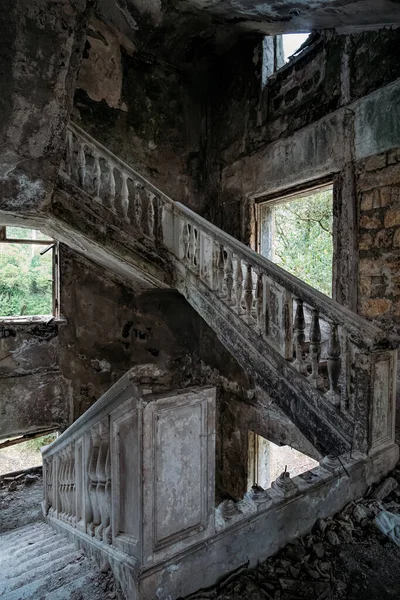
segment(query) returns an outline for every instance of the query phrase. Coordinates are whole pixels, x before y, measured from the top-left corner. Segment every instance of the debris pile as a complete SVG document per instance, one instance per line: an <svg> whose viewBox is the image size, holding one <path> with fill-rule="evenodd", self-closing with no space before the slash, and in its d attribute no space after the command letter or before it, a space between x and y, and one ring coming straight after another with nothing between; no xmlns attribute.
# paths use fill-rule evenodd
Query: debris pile
<svg viewBox="0 0 400 600"><path fill-rule="evenodd" d="M365 498L349 504L338 514L331 518L317 520L311 532L283 549L253 569L243 568L228 577L214 588L192 594L187 600L250 600L331 600L335 599L380 600L400 597L400 550L387 536L380 532L374 521L376 516L384 510L400 515L400 465L392 474L376 487L369 490ZM391 571L389 563L377 566L375 562L385 562L390 555L399 571L381 577L387 581L379 582L379 569ZM368 579L368 571L371 578L377 578L372 587ZM394 577L394 590L390 575ZM387 582L388 589L383 589Z"/></svg>

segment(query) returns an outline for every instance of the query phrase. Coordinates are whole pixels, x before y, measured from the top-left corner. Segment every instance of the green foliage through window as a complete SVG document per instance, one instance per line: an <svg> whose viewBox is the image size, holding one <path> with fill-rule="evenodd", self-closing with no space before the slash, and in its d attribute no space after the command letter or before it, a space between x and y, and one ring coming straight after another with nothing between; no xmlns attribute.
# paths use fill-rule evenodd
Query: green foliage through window
<svg viewBox="0 0 400 600"><path fill-rule="evenodd" d="M333 251L332 236L332 189L326 189L289 202L283 202L274 206L273 213L275 228L275 232L273 244L274 262L311 286L329 296L332 296L332 255Z"/></svg>
<svg viewBox="0 0 400 600"><path fill-rule="evenodd" d="M52 277L52 253L51 249L41 257L40 252L45 249L48 245L0 243L0 316L38 315L51 315L53 310L52 301L53 286Z"/></svg>

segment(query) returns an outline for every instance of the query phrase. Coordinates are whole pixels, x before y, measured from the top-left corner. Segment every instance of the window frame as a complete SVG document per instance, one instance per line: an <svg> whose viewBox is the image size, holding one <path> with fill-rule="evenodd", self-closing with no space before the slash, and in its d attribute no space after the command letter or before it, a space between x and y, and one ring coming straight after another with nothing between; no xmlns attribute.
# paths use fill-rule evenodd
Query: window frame
<svg viewBox="0 0 400 600"><path fill-rule="evenodd" d="M333 220L332 233L332 299L335 299L336 295L335 285L337 276L335 268L336 260L336 244L335 242L337 233L335 219L335 205L337 193L336 184L336 180L333 174L311 181L305 182L296 186L275 191L269 194L267 193L261 194L254 198L254 218L255 222L254 233L254 248L256 252L263 256L262 251L262 229L263 217L262 212L267 208L273 209L277 205L292 201L317 191L322 191L329 188L332 190L332 216ZM273 262L272 258L265 257Z"/></svg>
<svg viewBox="0 0 400 600"><path fill-rule="evenodd" d="M12 238L7 236L7 227L22 227L19 225L0 225L0 244L8 243L16 244L35 245L48 246L43 253L52 250L52 314L46 315L0 315L0 323L25 322L49 321L49 318L54 319L61 320L60 307L60 280L59 257L59 243L55 240L50 238L37 240L22 238ZM26 229L41 231L32 227L23 227Z"/></svg>

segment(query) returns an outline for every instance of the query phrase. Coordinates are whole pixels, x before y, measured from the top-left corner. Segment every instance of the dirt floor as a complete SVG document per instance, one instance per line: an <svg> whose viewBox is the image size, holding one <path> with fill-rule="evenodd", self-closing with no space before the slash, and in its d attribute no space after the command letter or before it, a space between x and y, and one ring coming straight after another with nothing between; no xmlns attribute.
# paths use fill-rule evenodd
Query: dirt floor
<svg viewBox="0 0 400 600"><path fill-rule="evenodd" d="M43 492L42 479L41 475L33 474L28 474L13 480L0 480L0 534L42 519L41 502L43 498Z"/></svg>
<svg viewBox="0 0 400 600"><path fill-rule="evenodd" d="M11 472L30 468L31 467L42 465L42 460L40 450L32 446L32 442L23 442L0 450L0 475L6 474Z"/></svg>
<svg viewBox="0 0 400 600"><path fill-rule="evenodd" d="M385 485L391 492L383 497L374 498L374 489L366 498L348 505L341 513L330 519L317 521L311 533L291 544L253 569L242 568L235 574L228 577L212 589L204 590L189 596L191 600L400 600L400 547L379 531L374 522L375 517L383 509L400 515L400 463Z"/></svg>

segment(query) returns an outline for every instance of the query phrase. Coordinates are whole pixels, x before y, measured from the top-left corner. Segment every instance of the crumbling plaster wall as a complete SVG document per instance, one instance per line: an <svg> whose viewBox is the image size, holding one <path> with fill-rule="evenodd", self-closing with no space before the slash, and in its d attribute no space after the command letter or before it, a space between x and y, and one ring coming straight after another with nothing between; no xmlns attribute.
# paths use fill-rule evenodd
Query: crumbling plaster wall
<svg viewBox="0 0 400 600"><path fill-rule="evenodd" d="M54 183L63 143L63 133L71 108L76 75L82 50L87 19L86 0L3 0L0 28L0 76L1 86L0 109L0 210L21 213L35 211L48 196Z"/></svg>
<svg viewBox="0 0 400 600"><path fill-rule="evenodd" d="M203 90L200 75L194 76L137 49L132 41L94 16L88 28L85 48L77 82L72 119L90 134L175 200L183 202L198 210L201 206L201 196L200 192L202 151L201 152Z"/></svg>
<svg viewBox="0 0 400 600"><path fill-rule="evenodd" d="M270 78L266 86L261 91L259 46L250 39L247 47L233 49L214 70L215 92L212 97L208 130L209 148L208 216L215 223L246 243L254 244L254 201L266 194L275 193L329 176L334 181L334 249L333 282L334 297L340 302L370 319L377 320L390 332L399 331L400 317L398 298L399 251L397 230L400 210L398 191L399 181L398 149L400 145L400 65L398 58L400 29L380 29L375 31L343 35L331 32L315 38L310 48ZM225 74L227 95L222 91L218 81ZM218 112L221 93L224 97L223 111Z"/></svg>
<svg viewBox="0 0 400 600"><path fill-rule="evenodd" d="M0 326L0 438L51 429L63 429L70 423L70 386L60 372L58 363L59 357L59 325L52 323L34 323L18 324L8 323Z"/></svg>

